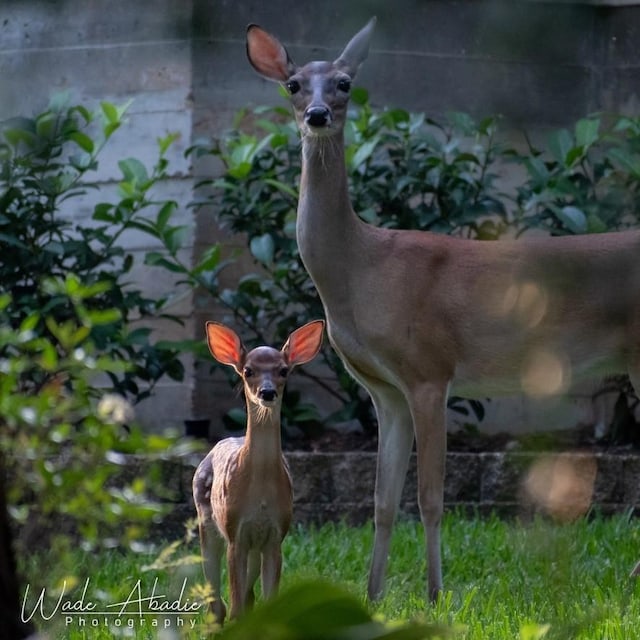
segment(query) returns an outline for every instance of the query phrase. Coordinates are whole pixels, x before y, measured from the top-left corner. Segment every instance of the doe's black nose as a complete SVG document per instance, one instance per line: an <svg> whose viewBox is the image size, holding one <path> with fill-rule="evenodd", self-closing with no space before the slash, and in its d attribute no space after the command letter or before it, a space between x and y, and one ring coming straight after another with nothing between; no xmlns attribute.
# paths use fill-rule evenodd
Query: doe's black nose
<svg viewBox="0 0 640 640"><path fill-rule="evenodd" d="M259 392L259 396L261 400L268 401L273 401L276 397L277 395L276 390L272 389L261 389Z"/></svg>
<svg viewBox="0 0 640 640"><path fill-rule="evenodd" d="M308 125L316 127L322 127L327 125L330 120L330 113L328 108L320 106L315 107L310 107L305 113L305 121Z"/></svg>

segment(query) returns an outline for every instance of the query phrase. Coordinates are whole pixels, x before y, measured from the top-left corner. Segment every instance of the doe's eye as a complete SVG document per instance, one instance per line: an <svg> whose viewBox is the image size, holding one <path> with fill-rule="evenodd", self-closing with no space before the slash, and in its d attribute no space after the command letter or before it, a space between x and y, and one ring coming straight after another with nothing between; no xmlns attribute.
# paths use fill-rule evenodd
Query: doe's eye
<svg viewBox="0 0 640 640"><path fill-rule="evenodd" d="M290 94L294 94L298 92L301 88L299 82L295 80L290 80L285 85Z"/></svg>
<svg viewBox="0 0 640 640"><path fill-rule="evenodd" d="M351 87L351 82L347 79L343 78L338 81L337 86L338 90L345 92L349 92Z"/></svg>
<svg viewBox="0 0 640 640"><path fill-rule="evenodd" d="M279 373L282 378L287 377L289 370L287 367L282 367Z"/></svg>
<svg viewBox="0 0 640 640"><path fill-rule="evenodd" d="M251 368L247 367L245 367L243 371L243 376L246 378L250 378L252 375L253 377L253 371Z"/></svg>

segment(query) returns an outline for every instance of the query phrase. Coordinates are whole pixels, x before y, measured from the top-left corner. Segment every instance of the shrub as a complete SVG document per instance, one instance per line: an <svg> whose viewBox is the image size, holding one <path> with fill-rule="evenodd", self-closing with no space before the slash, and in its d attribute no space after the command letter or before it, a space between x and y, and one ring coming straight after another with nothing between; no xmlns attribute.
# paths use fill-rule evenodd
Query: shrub
<svg viewBox="0 0 640 640"><path fill-rule="evenodd" d="M99 353L112 355L128 362L130 366L108 374L112 390L129 397L136 402L148 396L160 377L166 375L179 380L184 374L176 349L165 343L151 343L151 330L143 326L133 329L130 321L159 313L163 301L148 298L125 280L133 265L133 257L118 244L122 234L135 226L142 210L153 204L146 196L159 175L147 176L143 166L135 160L123 161L120 166L126 176L121 185L121 199L116 203L102 203L95 206L90 224L73 219L78 198L94 187L88 182L91 172L97 168L100 151L121 124L124 110L103 102L100 114L94 114L81 106L68 107L63 97L57 97L46 111L33 118L16 118L4 123L0 135L0 240L2 244L0 275L3 291L10 293L10 302L3 308L0 320L16 330L27 318L31 318L30 331L52 339L58 349L65 350L49 321L61 326L74 318L77 311L73 303L76 287L90 287L92 296L83 298L83 337L78 346L89 340ZM49 380L22 376L20 388L38 389ZM63 205L69 213L64 217L61 212ZM99 123L99 133L92 133Z"/></svg>
<svg viewBox="0 0 640 640"><path fill-rule="evenodd" d="M509 212L497 189L495 167L503 150L495 139L496 121L490 118L478 124L465 114L451 114L444 125L398 109L376 112L369 106L366 91L353 91L354 113L347 126L346 156L353 207L367 221L386 227L424 229L483 239L499 237L510 222ZM193 205L212 204L218 220L233 232L246 234L247 246L260 269L243 277L235 289L215 292L255 342L264 342L266 333L284 341L291 328L323 314L322 305L300 259L294 235L300 168L298 133L287 108L258 108L252 112L242 111L232 131L218 139L196 145L189 151L197 157L210 154L224 162L223 176L200 184L211 193ZM357 418L368 431L375 427L369 397L345 370L337 355L326 344L322 356L338 382L334 391L319 377L314 380L339 397L343 408L327 419L335 421ZM483 414L482 403L451 398L450 406L465 414L471 409L480 419ZM299 407L293 402L292 417L298 423L313 417L307 406ZM246 133L247 122L256 133Z"/></svg>
<svg viewBox="0 0 640 640"><path fill-rule="evenodd" d="M143 532L142 527L159 514L161 507L147 495L153 478L134 478L116 483L110 481L120 475L125 454L142 452L152 455L166 454L177 449L171 437L145 436L133 424L125 428L130 408L121 396L107 395L98 400L94 398L93 377L101 372L120 376L130 365L114 354L101 354L85 336L89 328L85 320L90 313L83 304L91 300L93 290L73 282L67 285L73 292L75 318L59 324L50 316L42 318L37 311L25 318L17 330L4 324L0 330L0 449L3 453L3 470L9 477L8 498L11 516L23 526L19 538L23 550L68 533L92 546L134 542ZM37 334L32 328L42 319L53 337ZM11 298L6 294L0 297L0 312L11 306ZM37 388L25 385L24 380L43 381Z"/></svg>
<svg viewBox="0 0 640 640"><path fill-rule="evenodd" d="M352 203L359 215L368 222L392 228L419 229L490 241L508 232L513 236L535 228L554 234L598 232L637 224L640 135L640 119L614 116L606 126L602 115L581 119L571 131L564 129L551 133L545 152L530 145L521 153L501 143L497 117L476 121L465 113L450 113L440 122L399 109L372 110L364 90L353 90L352 112L346 126L346 159ZM197 267L197 277L188 277L227 307L235 323L241 325L256 344L272 336L282 341L293 328L323 313L321 303L299 257L295 237L295 225L300 167L299 135L288 108L259 108L240 111L231 131L211 141L199 142L189 152L195 157L210 155L223 162L222 176L200 183L204 194L193 206L211 205L217 220L233 232L245 234L247 247L257 265L255 272L244 275L234 288L221 291L218 286L219 259L211 263L212 269ZM373 416L368 396L350 376L327 344L322 354L338 385L332 385L320 377L314 380L339 398L342 407L329 421L358 418L368 430L373 428ZM484 416L483 403L453 397L448 404L463 415ZM315 414L296 396L285 403L298 425ZM508 190L501 186L501 175L515 171L518 182ZM177 271L181 267L173 262L169 267Z"/></svg>
<svg viewBox="0 0 640 640"><path fill-rule="evenodd" d="M640 200L640 119L621 116L612 118L608 125L603 123L603 116L595 115L578 121L572 131L561 129L550 134L546 154L530 145L527 154L514 155L513 159L526 169L526 179L517 188L518 231L523 232L532 228L543 229L553 235L592 233L621 229L637 225Z"/></svg>
<svg viewBox="0 0 640 640"><path fill-rule="evenodd" d="M136 402L148 396L163 374L181 380L183 371L174 345L152 341L150 329L142 324L133 329L131 322L159 313L163 301L147 298L126 280L134 259L118 243L124 231L136 227L144 209L161 205L150 200L149 191L161 176L165 162L163 154L171 140L161 142L160 159L151 176L135 159L119 163L124 177L118 202L96 204L89 224L76 221L74 208L84 193L93 187L87 180L97 167L100 152L121 124L124 110L104 102L98 115L80 106L70 106L59 96L46 111L33 118L14 118L0 127L0 239L2 254L0 265L0 445L9 479L9 499L12 515L27 527L24 544L42 539L45 526L51 534L74 531L89 544L131 541L141 534L140 525L151 521L160 509L147 495L147 479L133 478L116 490L109 481L119 474L123 454L143 451L148 454L171 451L175 444L171 438L143 435L131 422L132 414L128 401Z"/></svg>

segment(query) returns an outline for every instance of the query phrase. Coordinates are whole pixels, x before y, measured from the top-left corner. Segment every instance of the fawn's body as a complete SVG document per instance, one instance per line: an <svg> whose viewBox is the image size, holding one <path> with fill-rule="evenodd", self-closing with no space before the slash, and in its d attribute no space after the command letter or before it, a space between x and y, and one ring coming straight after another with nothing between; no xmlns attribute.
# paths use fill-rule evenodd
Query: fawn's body
<svg viewBox="0 0 640 640"><path fill-rule="evenodd" d="M442 587L440 540L446 448L445 408L451 387L462 396L473 397L524 391L538 396L561 392L583 375L627 371L639 390L640 350L640 232L514 241L483 242L449 237L427 232L378 229L359 220L350 203L344 153L344 126L352 79L367 55L374 24L373 20L351 39L336 61L311 62L298 67L276 38L254 24L247 31L247 54L253 67L264 76L286 87L302 137L302 171L297 221L297 237L301 257L324 303L330 341L350 371L371 394L378 420L379 442L375 497L375 539L368 589L371 599L382 595L392 529L415 436L418 465L418 499L426 538L429 596L435 599Z"/></svg>
<svg viewBox="0 0 640 640"><path fill-rule="evenodd" d="M207 322L207 333L210 350L216 359L235 368L243 380L247 409L247 431L244 437L226 438L214 446L197 468L193 480L193 494L198 516L199 532L205 575L213 590L212 610L221 623L226 613L221 597L221 562L226 545L230 589L231 617L236 617L254 601L253 587L258 575L262 574L263 596L270 597L277 590L281 569L281 543L289 528L292 515L292 481L281 448L280 410L285 383L291 369L315 356L321 345L323 321L315 321L293 332L282 350L259 346L247 354L236 334L222 325Z"/></svg>

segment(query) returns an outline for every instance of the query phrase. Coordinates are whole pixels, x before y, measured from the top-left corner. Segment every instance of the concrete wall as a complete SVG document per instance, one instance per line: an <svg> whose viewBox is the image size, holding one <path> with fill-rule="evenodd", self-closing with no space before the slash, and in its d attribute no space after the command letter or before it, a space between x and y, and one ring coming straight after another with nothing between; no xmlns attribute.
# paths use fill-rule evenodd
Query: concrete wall
<svg viewBox="0 0 640 640"><path fill-rule="evenodd" d="M425 111L436 117L448 110L463 110L479 116L500 113L514 131L523 126L533 133L567 123L600 109L636 113L639 100L640 63L636 52L640 23L640 7L634 2L607 1L457 0L403 0L391 3L382 0L326 1L321 5L284 0L267 3L243 3L220 0L90 0L3 0L0 6L0 118L18 114L30 115L44 108L51 92L67 89L77 101L93 106L106 99L120 104L134 97L127 127L114 138L97 179L107 194L114 188L118 158L134 155L149 163L154 156L156 138L174 130L181 134L171 153L171 178L162 191L185 205L192 197L194 174L211 174L211 166L190 167L181 154L195 136L216 134L230 125L233 113L241 106L282 102L273 84L258 78L244 58L244 31L248 22L257 22L281 37L296 61L336 56L350 36L374 14L379 17L371 54L357 82L369 89L372 103ZM194 373L189 362L189 376L183 385L165 381L155 399L141 407L141 419L159 429L202 411L217 421L228 405L236 403L221 372L210 378L207 366ZM200 335L203 317L221 317L205 298L195 302L165 275L159 279L140 266L135 270L147 290L177 292L175 308L186 320L184 335ZM194 229L193 247L196 251L223 237L206 211L196 217L184 206L180 214ZM124 241L139 258L151 247L148 239L134 233ZM89 200L73 215L89 215L91 204ZM180 337L173 326L159 328L166 335ZM518 421L527 420L527 407L518 410ZM237 269L227 274L231 285ZM224 238L234 245L239 239Z"/></svg>
<svg viewBox="0 0 640 640"><path fill-rule="evenodd" d="M142 2L55 0L3 0L0 4L0 119L16 115L32 115L45 109L51 94L68 90L73 104L80 103L96 109L103 99L121 105L132 99L125 126L117 132L103 154L99 171L95 179L101 191L91 191L77 207L66 213L75 218L88 218L95 202L116 199L117 161L134 155L150 167L157 155L156 139L173 131L181 136L170 152L171 178L158 191L158 197L175 199L182 204L177 222L192 223L192 216L186 205L192 198L192 176L183 155L192 138L191 84L192 80L192 3L187 0L146 0ZM177 295L171 310L186 319L185 334L193 333L190 292L177 291L168 273L151 276L142 264L144 252L154 247L146 235L133 232L123 237L123 244L138 258L132 273L147 293L161 295L173 290ZM192 365L187 359L189 374L184 384L163 381L154 399L141 404L140 417L146 423L162 426L180 421L189 414L193 386ZM158 335L176 337L176 325L157 323Z"/></svg>

